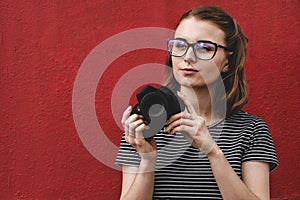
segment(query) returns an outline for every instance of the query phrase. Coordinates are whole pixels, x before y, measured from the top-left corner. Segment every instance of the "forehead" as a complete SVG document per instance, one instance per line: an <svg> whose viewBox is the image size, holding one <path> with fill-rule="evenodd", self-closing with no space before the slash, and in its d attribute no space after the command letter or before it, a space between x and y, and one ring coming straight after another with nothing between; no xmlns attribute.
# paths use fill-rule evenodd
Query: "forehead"
<svg viewBox="0 0 300 200"><path fill-rule="evenodd" d="M191 17L181 21L175 32L175 37L178 38L183 38L190 42L195 42L201 40L206 40L214 42L221 44L224 44L225 38L225 34L218 26L211 22L203 20L200 20L193 17Z"/></svg>

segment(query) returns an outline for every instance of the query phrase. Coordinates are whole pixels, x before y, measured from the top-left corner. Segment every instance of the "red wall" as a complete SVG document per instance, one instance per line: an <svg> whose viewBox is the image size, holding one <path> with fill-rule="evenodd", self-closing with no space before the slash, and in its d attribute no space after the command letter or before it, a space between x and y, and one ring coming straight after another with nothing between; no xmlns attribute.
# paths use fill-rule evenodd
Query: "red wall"
<svg viewBox="0 0 300 200"><path fill-rule="evenodd" d="M163 1L159 0L147 1L122 0L114 1L97 0L83 1L17 1L1 0L0 5L1 55L0 66L1 121L0 150L0 199L117 199L120 193L121 173L102 160L113 162L115 149L120 139L121 133L110 105L112 101L128 102L128 98L124 100L123 96L118 94L112 99L113 90L118 81L128 70L147 63L164 63L166 51L154 49L139 49L124 54L107 66L98 66L95 72L88 72L87 79L85 84L89 84L89 77L107 67L99 80L94 94L86 98L95 99L93 106L74 106L74 87L83 63L94 48L116 34L135 28L146 27L159 27L173 29L182 13L192 7L209 4L222 7L237 19L250 41L246 69L247 76L250 86L250 100L245 110L260 116L269 124L277 150L280 165L271 175L271 195L273 199L300 199L299 154L299 88L299 38L299 0L251 1L201 1L197 0L185 1ZM90 132L82 133L85 128L79 130L75 117L85 120L85 115L80 116L80 110L85 114L86 109L94 108L99 124L86 123L86 130L97 132L100 124L102 133L91 138L93 147L88 147L84 141ZM98 140L103 132L111 143ZM101 56L96 58L101 62L107 58L107 55ZM107 51L108 58L113 55L114 51ZM115 147L110 152L106 145ZM141 33L140 38L147 40L146 36Z"/></svg>

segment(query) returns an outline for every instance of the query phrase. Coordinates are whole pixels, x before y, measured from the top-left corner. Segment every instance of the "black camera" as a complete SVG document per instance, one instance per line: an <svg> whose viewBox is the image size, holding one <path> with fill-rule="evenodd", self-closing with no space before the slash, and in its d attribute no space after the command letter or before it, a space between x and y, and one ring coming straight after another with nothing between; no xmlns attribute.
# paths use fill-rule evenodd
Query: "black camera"
<svg viewBox="0 0 300 200"><path fill-rule="evenodd" d="M143 116L144 122L151 128L144 131L143 134L144 138L149 139L161 130L164 126L166 121L173 115L183 111L185 106L181 99L168 88L163 86L159 88L155 88L149 85L147 85L138 92L137 95L138 104L133 107L131 114L138 114Z"/></svg>

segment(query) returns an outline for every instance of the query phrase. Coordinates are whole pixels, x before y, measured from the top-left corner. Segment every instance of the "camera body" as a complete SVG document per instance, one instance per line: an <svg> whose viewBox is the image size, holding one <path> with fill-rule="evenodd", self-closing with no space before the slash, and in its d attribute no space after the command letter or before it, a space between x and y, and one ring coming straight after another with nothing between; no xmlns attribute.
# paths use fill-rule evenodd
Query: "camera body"
<svg viewBox="0 0 300 200"><path fill-rule="evenodd" d="M173 115L183 111L185 106L181 99L168 88L163 86L159 88L155 88L149 85L147 85L138 92L137 95L138 104L133 107L131 114L138 114L143 116L144 122L151 128L143 132L144 139L148 139L152 137L161 130L164 126L166 121Z"/></svg>

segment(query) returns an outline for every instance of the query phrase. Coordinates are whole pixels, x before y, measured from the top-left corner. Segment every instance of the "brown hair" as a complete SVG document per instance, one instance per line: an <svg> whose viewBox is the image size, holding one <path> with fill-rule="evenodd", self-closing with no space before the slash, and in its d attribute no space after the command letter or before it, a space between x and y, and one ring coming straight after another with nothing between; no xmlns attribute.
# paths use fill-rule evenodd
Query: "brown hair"
<svg viewBox="0 0 300 200"><path fill-rule="evenodd" d="M228 48L232 50L232 54L228 57L229 67L229 71L221 74L225 88L226 94L227 105L226 116L229 117L234 113L242 108L246 104L248 100L248 96L247 83L245 78L244 69L244 65L246 57L247 47L247 39L240 27L233 18L221 9L216 7L208 6L205 6L193 9L183 14L177 26L185 19L190 17L194 17L200 20L205 20L213 23L219 27L225 34L225 41ZM179 90L179 83L175 79L172 70L172 62L171 57L172 56L168 55L166 63L167 65L166 70L165 85L174 90Z"/></svg>

